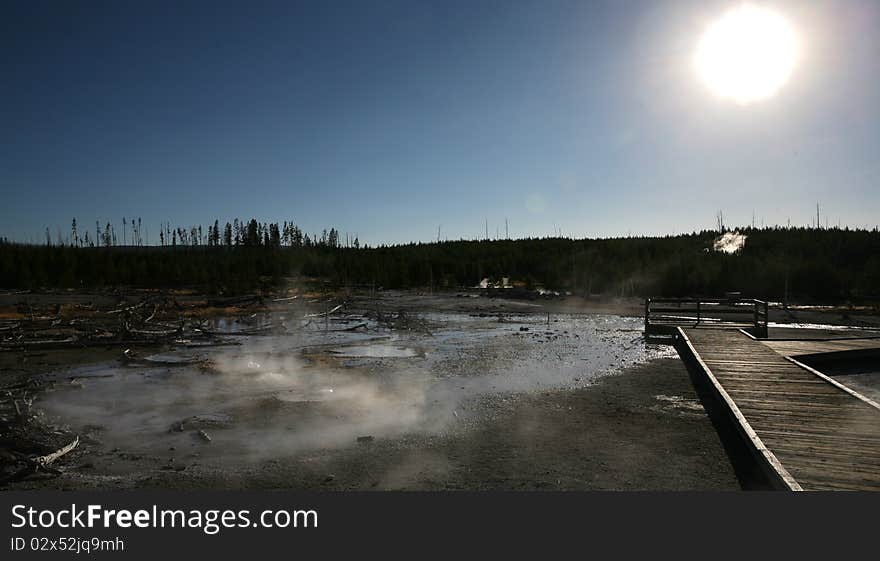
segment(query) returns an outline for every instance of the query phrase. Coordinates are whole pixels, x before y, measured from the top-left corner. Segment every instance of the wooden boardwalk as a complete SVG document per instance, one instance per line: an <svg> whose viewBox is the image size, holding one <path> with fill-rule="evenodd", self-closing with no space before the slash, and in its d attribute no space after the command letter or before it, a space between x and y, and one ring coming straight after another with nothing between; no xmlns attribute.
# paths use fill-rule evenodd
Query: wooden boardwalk
<svg viewBox="0 0 880 561"><path fill-rule="evenodd" d="M880 490L880 405L854 392L816 371L788 359L765 344L736 329L677 328L676 346L682 358L708 380L710 388L773 483L780 488L794 490Z"/></svg>

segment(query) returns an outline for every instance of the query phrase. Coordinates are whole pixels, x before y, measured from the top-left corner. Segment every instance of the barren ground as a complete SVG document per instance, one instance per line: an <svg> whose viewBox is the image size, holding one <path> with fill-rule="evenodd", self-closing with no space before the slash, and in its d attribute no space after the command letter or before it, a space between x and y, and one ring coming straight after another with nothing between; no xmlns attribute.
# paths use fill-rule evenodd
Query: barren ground
<svg viewBox="0 0 880 561"><path fill-rule="evenodd" d="M335 326L299 318L330 309L330 303L269 305L257 311L222 309L221 318L261 314L286 321L287 333L277 339L249 338L239 347L204 355L214 366L211 374L162 366L119 366L121 348L113 343L81 349L0 352L4 385L38 376L50 381L35 402L34 408L56 433L46 438L58 445L77 433L82 445L56 463L61 475L31 476L6 488L55 489L161 487L165 488L422 489L578 489L649 490L740 489L720 439L698 400L685 369L674 354L646 346L637 333L642 302L634 300L511 301L453 294L386 293L376 298L354 295ZM169 420L222 410L236 420L233 427L207 425L208 443L194 430L168 433ZM141 353L191 357L173 345L140 348ZM385 330L372 314L376 311L405 322ZM152 406L138 398L151 387L163 388ZM292 382L293 386L264 385L266 376ZM199 395L210 392L212 401L175 395ZM367 317L367 326L346 332ZM292 355L293 363L269 358ZM261 392L268 387L273 398L267 402ZM336 390L332 400L317 393ZM6 451L16 445L3 435ZM91 302L87 295L75 295L80 302Z"/></svg>

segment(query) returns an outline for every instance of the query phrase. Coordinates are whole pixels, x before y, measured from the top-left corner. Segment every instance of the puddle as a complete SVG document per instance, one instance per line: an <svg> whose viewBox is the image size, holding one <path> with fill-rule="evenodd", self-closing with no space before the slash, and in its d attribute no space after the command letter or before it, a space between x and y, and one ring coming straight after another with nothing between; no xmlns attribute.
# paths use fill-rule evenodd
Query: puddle
<svg viewBox="0 0 880 561"><path fill-rule="evenodd" d="M178 365L195 364L199 359L195 356L188 356L182 353L158 353L143 357L143 361L157 364Z"/></svg>
<svg viewBox="0 0 880 561"><path fill-rule="evenodd" d="M423 354L415 349L406 347L387 345L355 345L341 348L333 349L330 352L336 356L350 358L407 358L419 356Z"/></svg>

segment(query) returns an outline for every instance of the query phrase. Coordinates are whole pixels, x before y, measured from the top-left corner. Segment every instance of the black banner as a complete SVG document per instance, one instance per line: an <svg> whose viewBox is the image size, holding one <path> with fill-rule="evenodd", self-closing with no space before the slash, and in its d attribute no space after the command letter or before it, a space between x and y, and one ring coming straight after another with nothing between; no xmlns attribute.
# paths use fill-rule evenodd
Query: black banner
<svg viewBox="0 0 880 561"><path fill-rule="evenodd" d="M287 553L325 556L350 551L375 554L435 555L441 552L450 559L471 558L476 548L498 554L531 552L548 554L575 550L588 557L612 550L616 555L656 555L662 552L688 558L719 553L765 556L771 549L787 556L798 553L835 555L871 546L880 499L873 493L808 494L758 493L363 493L110 491L106 492L1 492L4 559L92 555L141 558L171 555L173 559L195 555L220 558Z"/></svg>

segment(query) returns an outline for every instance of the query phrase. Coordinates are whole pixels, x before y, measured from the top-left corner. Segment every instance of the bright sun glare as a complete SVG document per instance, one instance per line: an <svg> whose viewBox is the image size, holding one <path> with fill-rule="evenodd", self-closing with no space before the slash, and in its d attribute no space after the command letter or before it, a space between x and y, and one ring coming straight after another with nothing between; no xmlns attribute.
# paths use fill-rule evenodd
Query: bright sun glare
<svg viewBox="0 0 880 561"><path fill-rule="evenodd" d="M728 11L706 29L699 42L694 61L700 77L713 93L720 97L744 104L772 97L789 79L797 59L797 41L794 31L789 23L781 14L769 9L746 4Z"/></svg>

